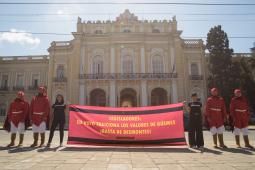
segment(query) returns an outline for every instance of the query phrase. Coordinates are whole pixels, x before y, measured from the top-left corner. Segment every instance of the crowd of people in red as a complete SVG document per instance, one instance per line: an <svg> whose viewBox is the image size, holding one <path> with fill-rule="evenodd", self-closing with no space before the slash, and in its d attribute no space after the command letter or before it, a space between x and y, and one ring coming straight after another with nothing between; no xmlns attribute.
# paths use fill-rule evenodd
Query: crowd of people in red
<svg viewBox="0 0 255 170"><path fill-rule="evenodd" d="M224 148L228 148L224 143L223 137L223 133L225 130L224 123L229 122L231 118L232 126L234 127L233 131L235 138L236 144L238 148L241 148L240 141L240 134L242 133L244 141L246 147L253 149L253 146L250 145L248 135L248 124L250 116L249 105L246 99L242 94L241 90L239 89L234 90L234 96L231 100L230 105L230 113L228 113L226 107L224 99L220 96L217 88L212 88L210 92L211 92L211 96L207 99L205 108L204 115L202 115L202 109L201 111L202 106L201 102L199 102L197 98L197 94L192 94L192 102L190 102L188 106L188 110L190 114L189 125L189 143L191 147L199 147L197 148L203 147L204 143L203 141L202 126L202 122L203 116L205 121L208 125L213 138L214 147L217 148L218 146L217 142L219 139L219 147Z"/></svg>
<svg viewBox="0 0 255 170"><path fill-rule="evenodd" d="M196 147L200 148L204 146L202 122L203 116L208 123L213 139L214 147L218 147L217 141L219 140L219 147L224 148L228 147L224 144L223 133L225 130L224 124L230 117L233 121L234 133L237 147L240 148L240 134L242 133L245 144L245 147L252 148L254 147L249 144L248 131L248 123L250 114L249 110L249 106L246 98L242 95L241 90L237 89L234 92L234 96L231 101L230 106L230 113L228 113L225 104L224 99L220 97L217 88L211 88L211 96L207 98L204 115L202 113L202 103L198 101L197 94L192 94L192 102L189 103L187 107L190 114L189 125L189 141L190 147ZM49 124L50 117L52 121L50 134L47 146L50 147L53 135L57 125L59 125L60 133L60 144L62 147L64 133L65 115L65 110L66 106L64 103L64 99L62 95L58 95L55 102L52 107L53 109L53 116L50 116L50 103L45 88L41 86L38 90L38 94L34 96L30 104L24 100L24 92L20 91L14 100L10 105L4 128L11 133L11 141L8 147L15 146L16 133L19 132L19 142L18 146L22 146L24 137L24 133L27 127L32 126L33 136L34 140L31 147L37 147L39 135L40 133L41 141L39 147L43 147L45 140L45 132Z"/></svg>
<svg viewBox="0 0 255 170"><path fill-rule="evenodd" d="M63 139L63 129L65 121L65 108L64 99L62 95L58 95L55 103L52 107L54 111L52 115L50 115L50 110L51 106L47 95L45 87L41 86L38 89L38 94L33 97L30 105L24 98L24 92L20 91L17 93L17 97L14 100L10 105L6 119L4 125L4 129L11 133L11 142L6 146L9 147L15 146L16 133L19 133L19 142L18 146L23 146L24 133L26 129L30 126L32 126L33 136L34 140L32 145L31 143L31 147L37 147L38 145L39 134L40 134L41 140L39 146L40 147L44 146L45 138L45 130L49 127L50 117L52 121L52 126L49 140L47 146L50 146L54 131L59 122L60 128L60 135L61 133L60 145L62 145ZM58 109L59 107L64 109ZM61 123L60 121L61 118Z"/></svg>

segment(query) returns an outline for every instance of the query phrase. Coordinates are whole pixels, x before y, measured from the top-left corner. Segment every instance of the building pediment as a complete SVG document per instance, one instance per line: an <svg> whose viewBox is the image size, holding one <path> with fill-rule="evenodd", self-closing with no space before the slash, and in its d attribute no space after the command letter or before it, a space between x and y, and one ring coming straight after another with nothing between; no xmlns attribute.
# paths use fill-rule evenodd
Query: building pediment
<svg viewBox="0 0 255 170"><path fill-rule="evenodd" d="M125 23L135 22L138 21L138 17L136 16L132 13L129 13L131 12L127 9L123 12L125 13L120 14L116 19L116 22Z"/></svg>

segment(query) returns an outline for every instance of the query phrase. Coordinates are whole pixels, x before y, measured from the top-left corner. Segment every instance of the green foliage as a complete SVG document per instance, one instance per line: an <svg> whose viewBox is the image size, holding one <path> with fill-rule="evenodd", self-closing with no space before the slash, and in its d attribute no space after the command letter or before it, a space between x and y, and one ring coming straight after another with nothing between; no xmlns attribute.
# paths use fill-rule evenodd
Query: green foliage
<svg viewBox="0 0 255 170"><path fill-rule="evenodd" d="M214 27L210 29L209 33L207 35L207 40L206 47L210 54L209 57L209 71L210 73L208 81L208 86L209 88L216 87L218 88L221 94L225 99L227 104L229 104L231 96L232 95L234 82L232 75L232 67L236 67L236 65L232 65L232 56L233 50L229 48L229 42L227 34L222 30L220 25Z"/></svg>
<svg viewBox="0 0 255 170"><path fill-rule="evenodd" d="M238 57L232 58L233 50L229 46L229 41L226 33L222 30L220 25L214 27L210 29L209 33L207 35L207 41L206 48L209 52L209 67L208 88L209 89L213 87L217 87L220 92L222 97L225 99L227 106L229 105L231 97L233 96L234 89L238 88L242 89L243 93L248 99L251 107L255 110L255 79L252 73L255 69L255 53L249 58L240 56Z"/></svg>

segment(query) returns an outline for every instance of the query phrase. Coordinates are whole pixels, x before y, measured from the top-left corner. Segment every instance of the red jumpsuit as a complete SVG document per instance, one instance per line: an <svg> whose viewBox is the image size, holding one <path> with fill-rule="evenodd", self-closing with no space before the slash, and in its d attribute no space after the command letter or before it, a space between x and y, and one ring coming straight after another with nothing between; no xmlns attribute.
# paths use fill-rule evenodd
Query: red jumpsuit
<svg viewBox="0 0 255 170"><path fill-rule="evenodd" d="M11 104L8 112L8 118L9 122L11 122L17 127L19 126L17 125L21 122L25 123L26 116L29 114L29 104L25 101L21 99L16 98Z"/></svg>
<svg viewBox="0 0 255 170"><path fill-rule="evenodd" d="M34 125L39 126L44 120L46 124L48 120L48 116L50 112L50 104L47 96L41 95L40 95L33 97L33 98L31 102L30 111L30 115L32 123L32 124L36 124Z"/></svg>
<svg viewBox="0 0 255 170"><path fill-rule="evenodd" d="M224 120L226 119L227 115L224 99L222 97L216 96L212 96L207 99L205 114L205 115L208 121L210 128L213 127L219 128L220 127L224 125Z"/></svg>
<svg viewBox="0 0 255 170"><path fill-rule="evenodd" d="M231 116L233 119L234 127L239 128L239 129L246 128L248 126L249 116L250 115L249 110L249 106L247 101L245 97L234 97L231 99L230 108L230 112Z"/></svg>

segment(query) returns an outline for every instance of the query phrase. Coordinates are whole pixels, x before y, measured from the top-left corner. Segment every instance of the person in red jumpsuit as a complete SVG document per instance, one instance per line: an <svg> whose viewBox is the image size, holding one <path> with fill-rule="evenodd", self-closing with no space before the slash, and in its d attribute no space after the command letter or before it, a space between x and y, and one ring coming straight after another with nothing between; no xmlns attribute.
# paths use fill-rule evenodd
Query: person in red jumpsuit
<svg viewBox="0 0 255 170"><path fill-rule="evenodd" d="M227 115L225 103L223 98L219 96L218 89L216 88L212 88L211 91L211 96L207 99L205 112L205 116L209 124L210 130L213 137L214 147L216 148L218 147L217 142L217 136L219 140L220 147L225 148L227 148L228 147L224 144L223 135L224 130L225 132L224 123L227 119L228 115Z"/></svg>
<svg viewBox="0 0 255 170"><path fill-rule="evenodd" d="M236 89L235 91L234 89L234 96L231 100L230 107L230 114L233 120L234 130L235 138L237 147L240 148L241 148L240 143L240 134L242 131L244 141L245 143L245 147L252 148L253 150L253 146L250 145L248 135L248 124L250 115L249 110L249 105L246 98L244 96L243 97L240 89Z"/></svg>
<svg viewBox="0 0 255 170"><path fill-rule="evenodd" d="M46 127L50 110L50 104L47 96L45 87L41 86L38 89L38 95L34 96L31 102L30 109L30 116L32 127L34 141L31 147L35 147L38 146L38 142L39 132L41 137L41 142L39 146L41 147L44 145L45 139L45 135Z"/></svg>
<svg viewBox="0 0 255 170"><path fill-rule="evenodd" d="M24 93L23 91L19 91L17 94L17 96L14 100L10 105L8 113L6 120L6 122L10 124L10 129L8 129L11 134L11 141L9 145L7 145L7 147L11 147L15 145L16 134L18 131L19 135L19 142L18 146L21 147L23 144L24 135L25 131L25 124L26 118L29 113L29 104L24 99Z"/></svg>

